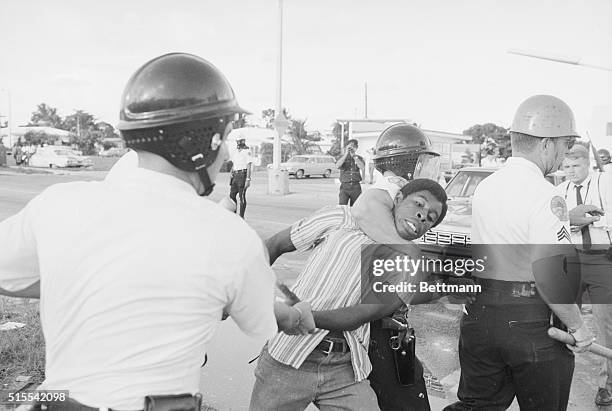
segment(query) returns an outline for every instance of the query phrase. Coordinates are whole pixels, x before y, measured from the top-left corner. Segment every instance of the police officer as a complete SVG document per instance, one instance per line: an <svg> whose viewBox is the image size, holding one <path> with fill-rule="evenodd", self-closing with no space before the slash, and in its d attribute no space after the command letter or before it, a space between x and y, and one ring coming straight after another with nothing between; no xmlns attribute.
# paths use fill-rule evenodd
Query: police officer
<svg viewBox="0 0 612 411"><path fill-rule="evenodd" d="M405 244L406 240L397 235L392 214L392 210L395 198L408 181L419 178L425 178L437 181L440 169L440 155L433 150L429 139L417 126L402 123L390 126L381 133L374 147L373 161L376 168L383 176L377 180L373 186L363 194L352 209L352 213L362 230L377 242L391 244Z"/></svg>
<svg viewBox="0 0 612 411"><path fill-rule="evenodd" d="M575 223L570 213L571 234L572 242L576 245L582 286L588 293L595 322L598 327L600 343L612 348L612 235L609 230L605 210L612 210L612 183L604 173L590 171L589 151L583 145L574 145L564 160L562 167L568 180L558 186L559 194L563 196L569 209L573 211L580 207L585 206L591 209L588 213L581 212L586 221ZM612 406L612 359L602 359L595 402L598 406Z"/></svg>
<svg viewBox="0 0 612 411"><path fill-rule="evenodd" d="M565 345L550 338L546 333L551 324L551 310L561 319L576 342L572 350L583 351L592 343L593 336L581 318L578 306L554 296L550 291L556 284L566 282L562 254L571 248L567 207L564 200L544 177L558 168L577 135L572 111L561 99L547 95L536 95L525 100L517 109L510 132L513 157L509 158L505 166L479 184L473 198L472 241L488 258L484 271L472 273L483 288L475 303L467 306L467 313L462 317L459 347L461 374L458 395L460 401L449 406L445 410L499 410L508 408L516 396L521 410L564 410L567 406L574 366L574 355Z"/></svg>
<svg viewBox="0 0 612 411"><path fill-rule="evenodd" d="M411 180L425 178L435 181L439 170L439 154L432 150L430 140L418 127L408 124L396 124L384 130L375 143L373 161L376 168L383 176L373 187L365 192L352 209L352 213L362 230L375 240L389 244L406 244L405 240L400 237L395 229L392 212L394 203L402 188ZM423 366L414 353L415 340L409 335L413 331L409 328L406 306L387 319L372 322L370 326L370 339L369 357L372 364L372 371L369 377L370 383L376 394L381 410L429 410L430 407L423 372ZM399 336L404 337L402 345L391 348L390 341ZM396 362L396 358L411 357L411 361ZM416 226L411 236L416 239L420 236ZM420 250L414 245L414 255L420 255ZM404 246L400 250L404 252L410 250ZM404 380L400 381L398 374L399 370Z"/></svg>
<svg viewBox="0 0 612 411"><path fill-rule="evenodd" d="M232 163L232 167L230 185L230 197L235 204L238 204L237 199L237 194L240 200L239 202L240 208L239 212L241 217L244 218L247 203L246 198L246 191L249 187L251 182L252 164L252 160L249 152L249 148L246 144L244 138L238 138L236 150L231 157Z"/></svg>
<svg viewBox="0 0 612 411"><path fill-rule="evenodd" d="M210 194L227 151L225 141L236 115L243 112L228 81L211 63L191 54L173 53L153 59L136 71L127 84L121 102L119 129L127 146L137 152L138 161L127 161L102 182L76 182L52 186L31 201L19 214L0 222L0 294L27 297L43 296L40 307L47 357L43 390L69 390L70 400L53 406L53 410L98 409L143 409L146 395L165 396L168 408L178 409L173 394L189 393L181 398L192 405L188 409L199 409L192 394L199 390L200 369L209 342L225 310L243 331L251 336L270 337L280 329L303 333L315 327L308 305L294 308L274 301L274 277L258 235L241 220L204 196Z"/></svg>
<svg viewBox="0 0 612 411"><path fill-rule="evenodd" d="M356 154L358 143L357 139L352 139L347 142L347 146L344 153L336 162L336 166L340 171L340 181L341 183L339 193L339 205L353 205L362 192L360 183L362 180L362 172L365 173L365 163L362 157Z"/></svg>

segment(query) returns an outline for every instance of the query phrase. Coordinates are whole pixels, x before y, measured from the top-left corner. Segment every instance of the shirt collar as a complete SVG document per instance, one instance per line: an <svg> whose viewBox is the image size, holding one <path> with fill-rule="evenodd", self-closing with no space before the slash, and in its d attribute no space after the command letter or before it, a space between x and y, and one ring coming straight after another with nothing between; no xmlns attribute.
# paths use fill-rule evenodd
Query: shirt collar
<svg viewBox="0 0 612 411"><path fill-rule="evenodd" d="M190 184L180 179L170 175L147 169L138 166L138 158L135 152L131 152L134 154L127 154L118 161L111 169L105 178L105 182L113 186L120 187L129 187L136 190L162 192L166 194L180 194L197 195L195 188Z"/></svg>
<svg viewBox="0 0 612 411"><path fill-rule="evenodd" d="M590 172L589 173L585 179L579 185L583 187L585 187L590 184L591 179L593 174L594 173ZM578 185L571 181L569 181L569 187L573 189Z"/></svg>
<svg viewBox="0 0 612 411"><path fill-rule="evenodd" d="M522 167L528 170L533 173L543 177L542 170L534 163L522 157L509 157L506 162L506 166Z"/></svg>

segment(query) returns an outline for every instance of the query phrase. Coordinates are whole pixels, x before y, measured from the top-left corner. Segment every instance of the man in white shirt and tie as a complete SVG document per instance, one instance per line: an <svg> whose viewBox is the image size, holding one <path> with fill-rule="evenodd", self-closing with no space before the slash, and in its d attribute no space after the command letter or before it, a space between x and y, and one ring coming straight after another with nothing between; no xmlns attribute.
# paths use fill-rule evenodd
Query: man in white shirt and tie
<svg viewBox="0 0 612 411"><path fill-rule="evenodd" d="M592 304L595 321L600 331L598 339L607 347L612 347L612 253L611 249L612 239L612 219L606 214L600 216L599 211L612 214L612 179L605 173L590 171L589 152L584 146L576 145L567 154L562 165L568 180L558 186L567 203L567 207L571 210L583 204L593 206L600 210L591 211L585 223L577 226L570 218L572 243L576 245L580 265L582 288L587 290ZM603 362L598 382L599 387L595 400L596 404L601 406L612 405L612 359Z"/></svg>

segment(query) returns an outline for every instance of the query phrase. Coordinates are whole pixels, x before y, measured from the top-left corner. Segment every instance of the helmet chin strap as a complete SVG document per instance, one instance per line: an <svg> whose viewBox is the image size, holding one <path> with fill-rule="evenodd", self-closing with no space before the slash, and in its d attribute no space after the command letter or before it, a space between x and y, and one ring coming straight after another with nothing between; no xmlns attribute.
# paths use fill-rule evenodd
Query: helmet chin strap
<svg viewBox="0 0 612 411"><path fill-rule="evenodd" d="M204 192L200 196L207 196L211 194L214 188L215 184L211 182L211 180L207 170L206 155L196 148L197 146L191 138L187 137L183 137L179 142L179 145L189 152L194 153L189 155L192 162L204 187ZM211 145L214 145L210 148L214 151L213 161L216 156L220 138L213 138Z"/></svg>
<svg viewBox="0 0 612 411"><path fill-rule="evenodd" d="M198 154L191 156L191 161L192 160L195 166L195 171L197 171L199 177L204 187L204 192L199 196L207 196L211 194L214 188L215 184L211 182L210 177L207 171L207 165L206 167L205 157L202 153L198 153Z"/></svg>

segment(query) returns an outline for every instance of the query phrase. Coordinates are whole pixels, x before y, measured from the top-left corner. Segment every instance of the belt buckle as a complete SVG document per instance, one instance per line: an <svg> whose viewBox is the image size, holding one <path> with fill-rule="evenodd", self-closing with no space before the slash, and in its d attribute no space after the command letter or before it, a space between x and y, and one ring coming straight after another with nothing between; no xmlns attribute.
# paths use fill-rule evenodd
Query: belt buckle
<svg viewBox="0 0 612 411"><path fill-rule="evenodd" d="M516 283L513 287L512 292L512 297L531 297L536 295L536 288L534 283L523 283L519 285L517 284Z"/></svg>
<svg viewBox="0 0 612 411"><path fill-rule="evenodd" d="M329 347L328 350L324 350L324 349L321 350L324 354L329 355L331 353L334 346L334 342L330 340L324 340L321 342L325 342L329 343Z"/></svg>

